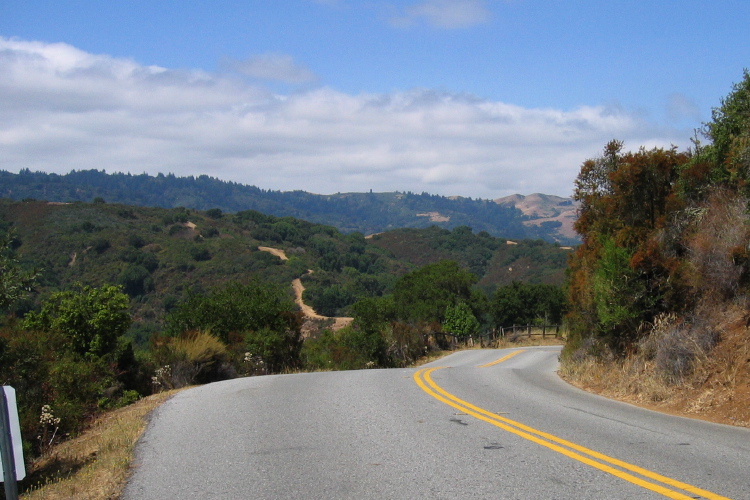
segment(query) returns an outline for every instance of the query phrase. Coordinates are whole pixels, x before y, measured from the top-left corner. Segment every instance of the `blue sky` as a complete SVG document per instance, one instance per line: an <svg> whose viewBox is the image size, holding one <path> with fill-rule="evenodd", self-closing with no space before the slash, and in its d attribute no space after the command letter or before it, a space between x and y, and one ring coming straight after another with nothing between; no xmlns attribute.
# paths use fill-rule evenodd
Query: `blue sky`
<svg viewBox="0 0 750 500"><path fill-rule="evenodd" d="M91 168L138 173L204 174L270 189L302 189L320 193L397 190L488 198L537 192L570 196L581 162L598 154L610 138L624 139L627 148L689 145L689 138L750 66L750 2L461 0L135 1L4 1L0 3L0 168L15 171L24 168L54 172Z"/></svg>

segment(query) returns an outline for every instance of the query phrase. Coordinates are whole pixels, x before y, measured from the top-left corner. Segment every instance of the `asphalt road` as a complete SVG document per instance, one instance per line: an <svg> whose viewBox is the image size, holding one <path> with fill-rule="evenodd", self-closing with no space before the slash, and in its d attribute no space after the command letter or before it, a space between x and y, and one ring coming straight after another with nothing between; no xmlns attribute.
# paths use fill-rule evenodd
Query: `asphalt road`
<svg viewBox="0 0 750 500"><path fill-rule="evenodd" d="M207 385L181 392L158 409L136 450L134 473L126 489L123 500L174 499L446 499L469 498L525 499L636 499L667 498L750 499L750 431L651 412L579 391L559 379L555 373L559 349L549 347L508 350L473 350L459 352L418 369L369 370L252 377Z"/></svg>

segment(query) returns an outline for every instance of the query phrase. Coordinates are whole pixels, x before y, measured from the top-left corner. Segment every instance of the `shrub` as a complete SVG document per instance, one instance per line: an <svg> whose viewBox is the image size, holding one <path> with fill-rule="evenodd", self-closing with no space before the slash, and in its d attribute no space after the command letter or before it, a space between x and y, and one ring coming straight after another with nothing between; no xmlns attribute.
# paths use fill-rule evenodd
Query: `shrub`
<svg viewBox="0 0 750 500"><path fill-rule="evenodd" d="M693 285L702 296L716 300L723 300L733 297L738 290L744 276L747 272L747 261L742 257L747 245L750 222L747 212L748 200L724 191L716 191L710 197L705 207L700 211L694 232L688 240L688 257L694 271Z"/></svg>
<svg viewBox="0 0 750 500"><path fill-rule="evenodd" d="M129 245L135 248L139 249L146 245L146 242L141 235L136 234L132 234L128 236L128 245Z"/></svg>
<svg viewBox="0 0 750 500"><path fill-rule="evenodd" d="M97 238L91 242L91 246L94 251L98 254L102 254L103 253L110 248L110 243L107 239L101 238Z"/></svg>
<svg viewBox="0 0 750 500"><path fill-rule="evenodd" d="M299 327L281 330L265 327L260 329L247 332L245 336L246 349L253 355L262 359L268 370L272 373L292 369L300 368L300 357L303 341ZM291 316L291 313L286 313Z"/></svg>
<svg viewBox="0 0 750 500"><path fill-rule="evenodd" d="M640 341L638 347L638 353L646 360L653 360L658 374L667 384L679 384L689 375L693 372L696 361L707 356L720 339L719 331L711 326L711 320L698 315L691 321L678 321L675 315L671 314L657 316L650 334Z"/></svg>
<svg viewBox="0 0 750 500"><path fill-rule="evenodd" d="M188 230L187 229L184 225L180 224L173 224L169 229L168 233L171 237L184 232Z"/></svg>
<svg viewBox="0 0 750 500"><path fill-rule="evenodd" d="M149 272L143 265L130 265L119 275L118 280L119 284L122 285L124 292L131 297L140 296L154 289L154 284Z"/></svg>
<svg viewBox="0 0 750 500"><path fill-rule="evenodd" d="M206 216L213 219L218 219L222 218L223 214L222 210L218 208L213 208L206 211Z"/></svg>
<svg viewBox="0 0 750 500"><path fill-rule="evenodd" d="M130 325L131 319L128 311L129 300L120 287L108 285L98 288L78 285L78 290L59 292L52 295L48 301L43 304L40 313L28 313L23 325L30 330L57 331L68 339L70 349L79 354L91 354L95 356L101 356L113 350L119 337L125 333Z"/></svg>
<svg viewBox="0 0 750 500"><path fill-rule="evenodd" d="M194 246L190 248L190 254L193 259L198 262L202 261L206 261L211 260L212 256L210 252L207 248L203 247Z"/></svg>
<svg viewBox="0 0 750 500"><path fill-rule="evenodd" d="M91 357L83 357L66 349L67 339L57 331L32 331L16 328L6 328L0 332L0 379L5 384L13 386L19 395L18 404L20 425L26 448L35 456L66 435L80 430L88 419L98 411L97 403L106 387L115 380L110 366L104 360ZM48 420L40 422L41 412L50 415ZM48 406L47 411L42 411L43 406Z"/></svg>
<svg viewBox="0 0 750 500"><path fill-rule="evenodd" d="M231 378L237 374L228 363L228 354L226 345L216 337L205 331L188 331L177 337L156 339L154 343L154 359L159 367L156 371L152 380L156 390L178 388L197 383L204 383Z"/></svg>

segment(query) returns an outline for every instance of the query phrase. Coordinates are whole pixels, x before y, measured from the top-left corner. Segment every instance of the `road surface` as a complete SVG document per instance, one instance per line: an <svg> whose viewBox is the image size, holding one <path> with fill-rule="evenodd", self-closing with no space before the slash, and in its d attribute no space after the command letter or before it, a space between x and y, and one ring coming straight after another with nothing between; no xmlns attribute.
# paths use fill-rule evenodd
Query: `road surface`
<svg viewBox="0 0 750 500"><path fill-rule="evenodd" d="M539 347L507 350L473 350L458 352L418 369L367 370L253 377L211 384L179 393L157 410L137 448L133 475L124 493L124 500L188 498L245 499L449 499L464 498L529 499L638 499L665 498L750 499L750 430L664 415L585 393L561 381L555 373L560 348Z"/></svg>

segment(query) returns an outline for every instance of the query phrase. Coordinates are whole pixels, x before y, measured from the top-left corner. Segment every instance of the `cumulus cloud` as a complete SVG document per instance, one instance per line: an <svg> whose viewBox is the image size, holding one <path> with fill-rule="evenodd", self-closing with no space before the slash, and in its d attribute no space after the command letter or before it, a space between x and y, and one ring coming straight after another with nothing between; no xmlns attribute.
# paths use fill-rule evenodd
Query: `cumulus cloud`
<svg viewBox="0 0 750 500"><path fill-rule="evenodd" d="M280 95L230 76L139 65L134 61L87 53L65 44L48 44L0 38L0 139L1 168L15 172L23 168L62 173L75 169L104 169L109 172L203 174L269 189L299 189L320 193L355 191L407 191L488 198L536 192L569 195L582 161L599 153L607 141L615 137L626 141L626 146L678 144L685 136L656 128L621 109L592 106L570 110L530 109L474 96L420 89L382 94L349 94L325 87Z"/></svg>
<svg viewBox="0 0 750 500"><path fill-rule="evenodd" d="M426 0L406 8L403 14L392 19L393 24L400 27L406 27L422 21L434 27L445 29L457 29L469 27L489 21L491 14L484 0Z"/></svg>
<svg viewBox="0 0 750 500"><path fill-rule="evenodd" d="M316 80L317 78L313 72L303 66L296 64L291 56L283 54L261 54L242 61L229 61L228 66L238 72L255 79L284 82L285 83L298 84L311 82Z"/></svg>

